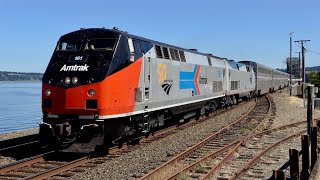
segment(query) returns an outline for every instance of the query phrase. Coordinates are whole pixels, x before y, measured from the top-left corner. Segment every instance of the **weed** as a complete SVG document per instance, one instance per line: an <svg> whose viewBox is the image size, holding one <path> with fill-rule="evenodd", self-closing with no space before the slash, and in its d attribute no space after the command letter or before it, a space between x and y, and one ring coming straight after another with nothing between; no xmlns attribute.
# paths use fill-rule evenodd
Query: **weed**
<svg viewBox="0 0 320 180"><path fill-rule="evenodd" d="M198 165L195 171L197 173L205 173L205 168L203 166L199 165L199 167Z"/></svg>

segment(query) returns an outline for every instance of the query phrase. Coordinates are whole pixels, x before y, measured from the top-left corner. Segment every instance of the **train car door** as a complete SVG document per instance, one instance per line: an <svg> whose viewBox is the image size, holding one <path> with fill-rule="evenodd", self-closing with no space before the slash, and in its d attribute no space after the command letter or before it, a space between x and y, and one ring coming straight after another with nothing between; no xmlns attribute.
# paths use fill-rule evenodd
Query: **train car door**
<svg viewBox="0 0 320 180"><path fill-rule="evenodd" d="M151 49L152 45L151 43L147 42L141 40L128 38L128 40L130 52L132 56L130 61L133 62L140 59L142 60L142 66L140 80L141 83L140 86L136 92L139 96L136 96L136 101L141 102L150 101L151 97L151 88L150 84L151 79L150 66L151 65L150 60L150 51L148 54L149 49Z"/></svg>
<svg viewBox="0 0 320 180"><path fill-rule="evenodd" d="M150 67L150 57L146 57L143 53L143 57L144 65L143 63L144 79L144 100L146 101L150 101L151 97L150 80L151 80Z"/></svg>
<svg viewBox="0 0 320 180"><path fill-rule="evenodd" d="M228 63L226 59L222 60L224 61L224 64L225 66L223 70L223 82L222 80L224 87L225 95L227 95L231 92L229 91L230 89L229 85L230 79L230 75L229 70Z"/></svg>

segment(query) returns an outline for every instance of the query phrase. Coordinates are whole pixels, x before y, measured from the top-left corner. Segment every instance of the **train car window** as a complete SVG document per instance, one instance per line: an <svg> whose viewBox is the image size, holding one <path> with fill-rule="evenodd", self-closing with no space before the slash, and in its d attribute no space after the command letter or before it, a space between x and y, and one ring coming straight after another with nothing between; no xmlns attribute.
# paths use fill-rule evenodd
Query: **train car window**
<svg viewBox="0 0 320 180"><path fill-rule="evenodd" d="M59 51L80 51L80 49L82 44L79 40L79 42L67 42L63 41L65 42L59 42L59 45L58 45L56 50Z"/></svg>
<svg viewBox="0 0 320 180"><path fill-rule="evenodd" d="M161 46L155 45L156 55L157 53L157 58L163 58L161 48Z"/></svg>
<svg viewBox="0 0 320 180"><path fill-rule="evenodd" d="M209 66L212 66L212 63L210 57L209 56L207 57Z"/></svg>
<svg viewBox="0 0 320 180"><path fill-rule="evenodd" d="M170 48L169 50L170 50L171 59L173 60L180 61L179 55L177 50L175 49Z"/></svg>
<svg viewBox="0 0 320 180"><path fill-rule="evenodd" d="M104 51L114 51L114 50L116 43L117 38L105 38L101 39L90 39L88 40L86 45L85 50Z"/></svg>
<svg viewBox="0 0 320 180"><path fill-rule="evenodd" d="M149 42L144 41L140 41L140 45L142 53L146 54L152 47L152 44Z"/></svg>
<svg viewBox="0 0 320 180"><path fill-rule="evenodd" d="M176 60L175 53L174 54L174 49L170 48L169 50L170 50L171 59L174 60Z"/></svg>
<svg viewBox="0 0 320 180"><path fill-rule="evenodd" d="M133 40L134 52L137 54L141 54L142 52L141 53L140 42L137 40Z"/></svg>
<svg viewBox="0 0 320 180"><path fill-rule="evenodd" d="M131 38L128 38L128 46L129 44L130 53L134 53L134 49L133 42Z"/></svg>
<svg viewBox="0 0 320 180"><path fill-rule="evenodd" d="M179 54L182 62L186 62L186 60L185 56L184 51L179 51Z"/></svg>
<svg viewBox="0 0 320 180"><path fill-rule="evenodd" d="M174 51L175 57L177 61L180 61L180 59L179 55L178 50L174 49Z"/></svg>
<svg viewBox="0 0 320 180"><path fill-rule="evenodd" d="M165 59L170 59L168 49L167 47L162 47L163 53Z"/></svg>

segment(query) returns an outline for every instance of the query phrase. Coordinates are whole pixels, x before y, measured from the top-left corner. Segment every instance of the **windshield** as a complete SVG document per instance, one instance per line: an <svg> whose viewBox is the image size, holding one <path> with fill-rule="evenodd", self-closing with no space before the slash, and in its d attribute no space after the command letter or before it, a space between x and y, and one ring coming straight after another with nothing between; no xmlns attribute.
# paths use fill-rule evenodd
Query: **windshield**
<svg viewBox="0 0 320 180"><path fill-rule="evenodd" d="M79 51L81 47L82 43L80 42L79 42L64 41L60 42L57 48L57 51Z"/></svg>
<svg viewBox="0 0 320 180"><path fill-rule="evenodd" d="M114 51L116 43L117 38L105 38L101 39L88 39L87 44L85 48L85 50L89 50L104 51Z"/></svg>

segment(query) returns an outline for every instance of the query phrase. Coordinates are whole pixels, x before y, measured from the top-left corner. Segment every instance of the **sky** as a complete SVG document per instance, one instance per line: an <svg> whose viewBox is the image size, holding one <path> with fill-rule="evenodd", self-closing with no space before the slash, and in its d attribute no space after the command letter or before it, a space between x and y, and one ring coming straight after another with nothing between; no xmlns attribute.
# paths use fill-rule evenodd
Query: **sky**
<svg viewBox="0 0 320 180"><path fill-rule="evenodd" d="M163 0L159 1L147 0L116 0L112 1L104 0L56 0L52 1L34 0L2 0L0 4L0 71L37 72L44 72L59 38L63 35L81 28L98 28L102 27L109 28L117 27L132 34L144 37L184 48L194 48L203 53L210 53L217 56L235 60L251 60L275 68L285 68L284 60L290 55L289 40L289 32L295 32L292 36L293 41L303 39L312 40L305 44L306 51L306 66L320 66L320 21L319 0L307 0L303 1L293 0L201 0L193 1ZM301 51L301 47L298 43L292 42L293 56L298 56L296 52Z"/></svg>

